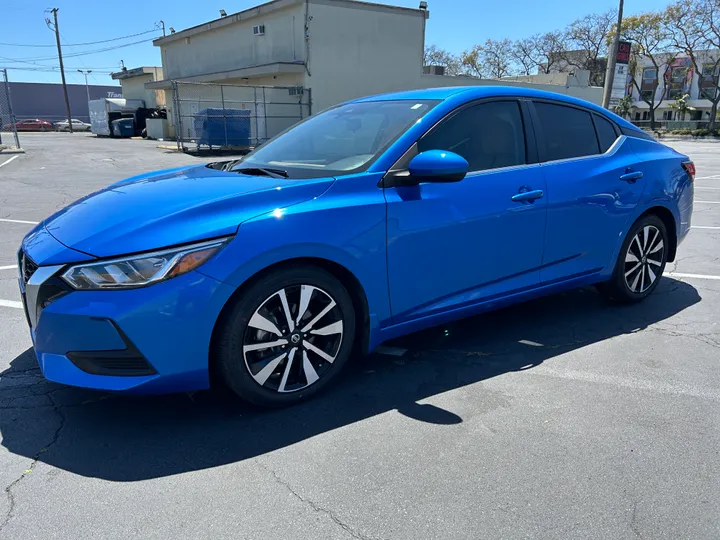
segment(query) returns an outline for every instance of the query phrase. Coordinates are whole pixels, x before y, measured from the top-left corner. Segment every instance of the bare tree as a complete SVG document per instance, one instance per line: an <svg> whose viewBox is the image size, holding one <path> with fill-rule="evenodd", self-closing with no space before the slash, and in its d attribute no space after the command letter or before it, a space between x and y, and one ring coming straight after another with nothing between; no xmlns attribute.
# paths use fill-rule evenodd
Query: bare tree
<svg viewBox="0 0 720 540"><path fill-rule="evenodd" d="M536 73L551 73L561 59L561 53L565 48L562 32L549 32L544 34L537 34L528 38L521 39L514 42L511 52L511 57L518 65L520 70L523 75L530 75Z"/></svg>
<svg viewBox="0 0 720 540"><path fill-rule="evenodd" d="M607 41L617 17L616 11L613 10L598 14L590 14L571 23L565 31L566 48L561 57L567 65L590 71L590 78L591 84L602 85L604 81L604 66L601 58L607 58Z"/></svg>
<svg viewBox="0 0 720 540"><path fill-rule="evenodd" d="M663 13L651 12L626 18L623 22L620 36L633 43L629 68L632 81L640 96L641 100L648 104L652 130L655 126L655 112L665 98L666 85L672 64L678 53L668 52L670 44ZM655 70L655 76L650 88L643 91L638 80L638 72L642 80L641 59L648 59ZM657 99L658 89L662 89L659 99Z"/></svg>
<svg viewBox="0 0 720 540"><path fill-rule="evenodd" d="M489 39L482 45L476 45L471 50L464 53L461 58L461 62L470 72L478 76L488 76L494 78L500 78L508 76L513 73L513 44L509 39L497 40Z"/></svg>
<svg viewBox="0 0 720 540"><path fill-rule="evenodd" d="M423 65L432 65L445 67L445 75L458 75L462 73L461 63L459 58L446 50L440 48L436 45L433 44L425 47L423 61Z"/></svg>

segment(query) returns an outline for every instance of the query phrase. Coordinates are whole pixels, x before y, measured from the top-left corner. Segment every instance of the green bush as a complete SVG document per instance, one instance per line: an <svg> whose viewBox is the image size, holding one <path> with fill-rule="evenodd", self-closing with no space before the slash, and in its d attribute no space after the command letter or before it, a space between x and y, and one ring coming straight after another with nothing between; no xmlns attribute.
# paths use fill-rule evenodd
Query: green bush
<svg viewBox="0 0 720 540"><path fill-rule="evenodd" d="M703 128L701 129L697 129L692 131L692 136L697 137L704 137L709 135L712 133L707 129Z"/></svg>
<svg viewBox="0 0 720 540"><path fill-rule="evenodd" d="M681 129L677 129L669 130L668 132L669 134L678 135L691 135L693 134L693 130L689 128L679 128Z"/></svg>

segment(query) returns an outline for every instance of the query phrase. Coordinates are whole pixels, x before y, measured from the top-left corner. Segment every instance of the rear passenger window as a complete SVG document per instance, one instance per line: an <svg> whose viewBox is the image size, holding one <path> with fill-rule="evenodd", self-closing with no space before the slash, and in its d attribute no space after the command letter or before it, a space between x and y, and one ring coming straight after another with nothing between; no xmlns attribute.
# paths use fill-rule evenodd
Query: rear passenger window
<svg viewBox="0 0 720 540"><path fill-rule="evenodd" d="M605 153L610 148L617 138L616 132L611 122L599 115L594 115L595 126L597 131L597 135L599 140L601 153Z"/></svg>
<svg viewBox="0 0 720 540"><path fill-rule="evenodd" d="M599 154L598 142L590 113L585 111L565 106L546 103L536 103L535 106L544 138L546 153L546 160L550 161Z"/></svg>
<svg viewBox="0 0 720 540"><path fill-rule="evenodd" d="M518 102L514 101L500 101L479 104L462 110L444 122L436 129L418 141L418 152L433 150L447 150L459 154L468 161L470 172L526 164L525 142L522 119Z"/></svg>

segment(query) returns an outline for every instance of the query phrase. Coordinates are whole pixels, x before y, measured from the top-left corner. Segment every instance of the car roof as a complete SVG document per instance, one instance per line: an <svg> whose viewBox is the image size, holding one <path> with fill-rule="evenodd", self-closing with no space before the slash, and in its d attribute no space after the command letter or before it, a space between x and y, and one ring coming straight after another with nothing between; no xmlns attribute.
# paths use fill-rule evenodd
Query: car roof
<svg viewBox="0 0 720 540"><path fill-rule="evenodd" d="M355 102L369 102L399 100L446 100L451 97L465 101L471 101L484 98L508 96L541 99L548 99L573 105L581 106L609 117L618 124L631 129L639 129L628 121L613 113L591 102L563 94L542 90L522 87L493 85L442 87L389 93L371 96L355 100Z"/></svg>

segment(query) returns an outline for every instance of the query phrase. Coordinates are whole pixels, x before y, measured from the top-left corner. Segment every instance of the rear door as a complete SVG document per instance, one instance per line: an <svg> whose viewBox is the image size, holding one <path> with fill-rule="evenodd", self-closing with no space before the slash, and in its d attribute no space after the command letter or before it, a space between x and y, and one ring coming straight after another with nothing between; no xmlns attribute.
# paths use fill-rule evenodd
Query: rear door
<svg viewBox="0 0 720 540"><path fill-rule="evenodd" d="M541 282L546 283L594 273L614 263L613 256L616 248L622 241L621 235L628 219L640 200L645 184L643 164L633 151L628 140L609 119L592 111L562 103L540 100L533 100L533 117L539 139L538 144L542 169L547 186L547 223Z"/></svg>

